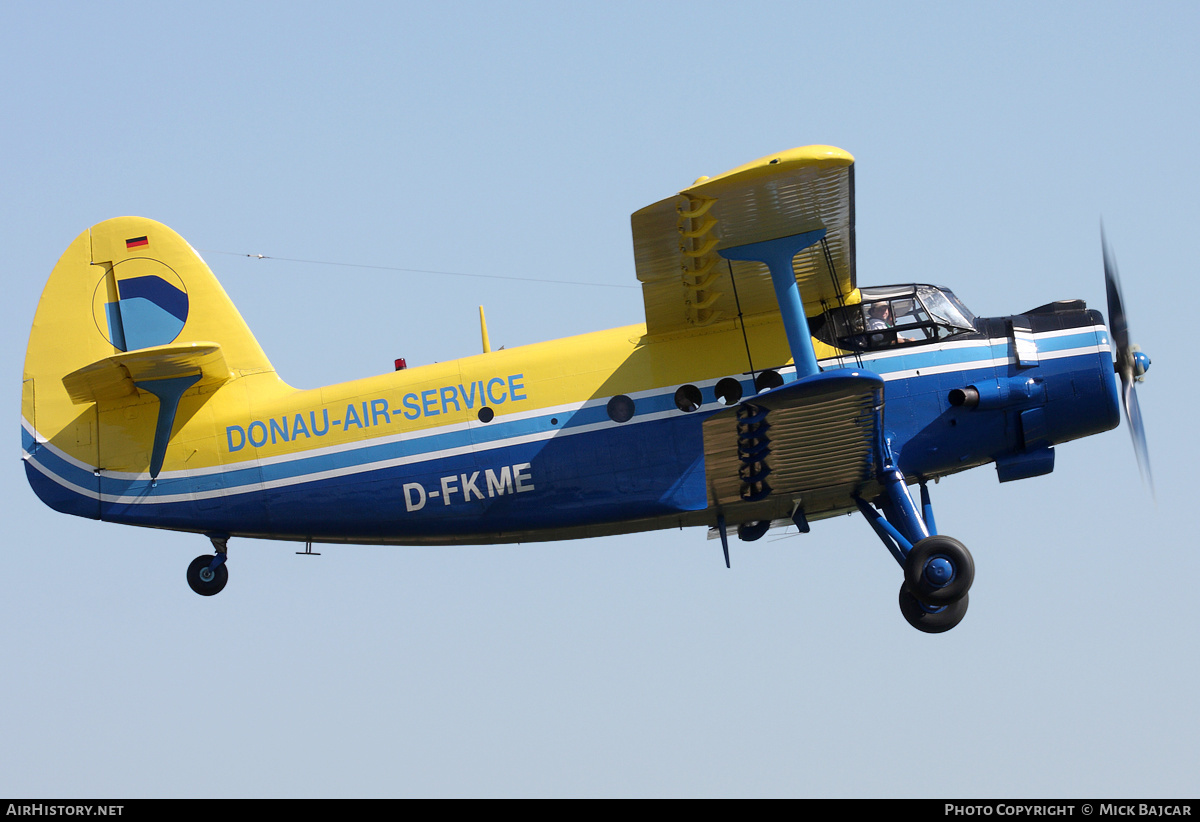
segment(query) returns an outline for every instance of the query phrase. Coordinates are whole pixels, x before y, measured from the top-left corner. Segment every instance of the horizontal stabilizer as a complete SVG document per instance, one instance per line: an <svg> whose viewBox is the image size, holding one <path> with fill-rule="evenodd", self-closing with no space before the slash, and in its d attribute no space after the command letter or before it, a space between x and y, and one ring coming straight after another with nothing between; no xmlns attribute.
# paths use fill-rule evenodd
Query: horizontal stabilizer
<svg viewBox="0 0 1200 822"><path fill-rule="evenodd" d="M96 361L65 376L62 381L73 403L78 404L117 400L137 394L137 384L183 377L199 376L199 380L191 385L198 387L223 383L231 377L220 344L209 342L194 342L189 344L157 346L121 353Z"/></svg>

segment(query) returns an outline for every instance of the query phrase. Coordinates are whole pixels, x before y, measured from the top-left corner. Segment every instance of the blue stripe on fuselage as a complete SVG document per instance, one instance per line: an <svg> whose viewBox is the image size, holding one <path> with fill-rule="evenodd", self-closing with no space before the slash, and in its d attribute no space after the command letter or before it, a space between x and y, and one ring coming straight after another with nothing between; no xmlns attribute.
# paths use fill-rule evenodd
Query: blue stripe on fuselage
<svg viewBox="0 0 1200 822"><path fill-rule="evenodd" d="M94 517L99 496L104 518L174 528L212 528L218 510L227 530L243 533L301 533L367 537L414 527L413 534L512 530L659 515L705 507L701 421L724 407L710 401L698 413L682 414L675 409L672 387L637 397L637 416L628 424L611 423L599 398L575 409L555 409L520 419L501 418L488 425L450 426L417 435L409 434L193 472L164 472L154 484L147 477L101 475L74 463L43 443L29 456L31 485L55 508ZM920 371L952 372L964 383L1010 369L1007 340L976 339L864 358L864 367L889 379L887 427L899 443L918 442L941 412L944 387L937 376L912 376ZM1092 327L1054 336L1038 335L1039 352L1079 350L1079 355L1046 362L1039 374L1066 373L1083 357L1097 358L1096 347L1108 343ZM490 470L498 483L506 466L515 492L478 497ZM409 511L402 487L419 482L425 495L425 506ZM919 461L924 472L958 470L956 465L941 465L923 451ZM528 490L515 491L514 466L529 464ZM23 445L28 453L34 440L23 428ZM745 392L753 394L749 380L742 380Z"/></svg>

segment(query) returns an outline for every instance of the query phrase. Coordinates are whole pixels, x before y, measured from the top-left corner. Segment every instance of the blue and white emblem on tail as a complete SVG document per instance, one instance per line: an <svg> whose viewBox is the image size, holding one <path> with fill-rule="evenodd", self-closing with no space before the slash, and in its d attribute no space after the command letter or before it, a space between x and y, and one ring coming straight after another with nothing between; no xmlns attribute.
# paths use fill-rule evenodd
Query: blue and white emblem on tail
<svg viewBox="0 0 1200 822"><path fill-rule="evenodd" d="M133 258L116 264L98 281L93 300L93 310L97 327L105 338L122 352L169 344L179 336L187 320L189 309L189 298L182 280L172 269L161 262L147 258Z"/></svg>

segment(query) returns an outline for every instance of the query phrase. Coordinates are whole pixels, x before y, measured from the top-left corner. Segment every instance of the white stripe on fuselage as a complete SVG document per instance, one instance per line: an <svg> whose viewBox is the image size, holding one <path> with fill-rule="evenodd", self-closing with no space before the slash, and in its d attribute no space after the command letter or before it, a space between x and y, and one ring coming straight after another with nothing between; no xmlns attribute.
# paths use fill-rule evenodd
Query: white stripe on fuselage
<svg viewBox="0 0 1200 822"><path fill-rule="evenodd" d="M102 494L66 480L39 463L35 455L25 452L22 457L43 475L72 492L105 502L127 504L166 504L227 497L448 458L617 427L652 423L673 416L679 412L672 409L637 416L624 424L609 420L567 428L561 427L497 439L481 444L473 443L262 481L251 481L235 487L150 496L141 494ZM873 352L870 357L863 357L861 367L853 357L833 357L821 361L824 366L855 367L878 374L886 381L890 381L1014 364L1017 360L1008 349L1007 337L950 341L920 348L906 347L895 351ZM484 424L454 423L424 430L417 434L407 432L288 454L202 468L161 472L158 482L185 479L287 464L298 460L313 459L406 441L411 442L480 428ZM902 357L932 358L943 350L990 349L1005 346L1005 355L965 361L948 362L907 369L885 370L889 360ZM585 408L605 406L608 397L508 414L501 419L507 423L554 416L568 417ZM1038 351L1043 361L1112 351L1105 333L1100 342L1058 351ZM22 424L37 444L78 469L91 472L96 470L45 441L23 417ZM1104 332L1104 325L1051 331L1034 335L1039 340ZM150 482L149 473L105 472L105 478L128 482ZM631 393L632 400L668 395L662 387ZM700 388L714 386L722 377L695 383ZM794 366L776 370L785 375L794 373Z"/></svg>

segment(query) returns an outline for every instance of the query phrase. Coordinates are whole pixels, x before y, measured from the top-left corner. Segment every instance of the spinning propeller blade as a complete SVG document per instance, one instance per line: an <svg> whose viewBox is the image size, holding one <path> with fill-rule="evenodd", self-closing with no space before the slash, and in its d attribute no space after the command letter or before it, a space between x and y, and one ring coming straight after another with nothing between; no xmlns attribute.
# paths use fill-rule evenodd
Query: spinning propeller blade
<svg viewBox="0 0 1200 822"><path fill-rule="evenodd" d="M1144 481L1148 482L1153 495L1154 487L1144 427L1134 383L1141 381L1150 363L1149 358L1131 343L1122 292L1116 262L1106 240L1102 226L1102 247L1107 294L1109 326L1116 352L1116 370L1120 377L1122 386L1122 401L1140 471Z"/></svg>

